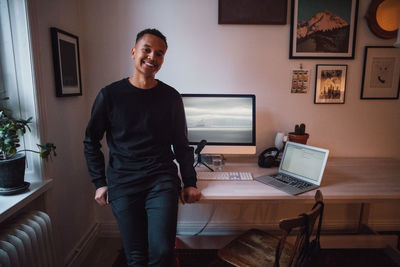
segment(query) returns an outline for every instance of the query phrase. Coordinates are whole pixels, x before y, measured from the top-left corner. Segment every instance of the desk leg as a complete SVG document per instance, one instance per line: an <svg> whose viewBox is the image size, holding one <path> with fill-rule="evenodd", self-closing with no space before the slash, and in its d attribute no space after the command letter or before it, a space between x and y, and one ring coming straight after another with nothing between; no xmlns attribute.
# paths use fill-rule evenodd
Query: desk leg
<svg viewBox="0 0 400 267"><path fill-rule="evenodd" d="M370 209L370 205L371 204L362 202L361 205L360 210L360 214L357 228L356 232L360 234L361 233L366 232L364 231L370 232L371 230L368 226L368 222Z"/></svg>

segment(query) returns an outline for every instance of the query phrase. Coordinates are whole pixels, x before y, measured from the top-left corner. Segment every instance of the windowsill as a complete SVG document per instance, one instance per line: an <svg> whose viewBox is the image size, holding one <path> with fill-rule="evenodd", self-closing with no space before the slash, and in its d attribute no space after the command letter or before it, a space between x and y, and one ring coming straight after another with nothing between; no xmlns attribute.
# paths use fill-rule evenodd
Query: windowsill
<svg viewBox="0 0 400 267"><path fill-rule="evenodd" d="M39 181L31 182L28 190L23 193L15 195L5 196L0 196L0 223L4 221L22 208L24 207L51 188L53 181L51 179L44 181Z"/></svg>

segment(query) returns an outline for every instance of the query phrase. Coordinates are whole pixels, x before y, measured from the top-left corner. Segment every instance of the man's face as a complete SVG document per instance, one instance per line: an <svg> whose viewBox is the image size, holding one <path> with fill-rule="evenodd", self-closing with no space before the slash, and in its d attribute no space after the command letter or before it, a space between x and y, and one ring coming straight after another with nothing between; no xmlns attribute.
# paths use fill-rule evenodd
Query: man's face
<svg viewBox="0 0 400 267"><path fill-rule="evenodd" d="M167 49L165 42L157 36L150 34L145 34L136 44L131 51L131 55L134 61L135 70L146 77L154 77L161 67L163 63L165 54Z"/></svg>

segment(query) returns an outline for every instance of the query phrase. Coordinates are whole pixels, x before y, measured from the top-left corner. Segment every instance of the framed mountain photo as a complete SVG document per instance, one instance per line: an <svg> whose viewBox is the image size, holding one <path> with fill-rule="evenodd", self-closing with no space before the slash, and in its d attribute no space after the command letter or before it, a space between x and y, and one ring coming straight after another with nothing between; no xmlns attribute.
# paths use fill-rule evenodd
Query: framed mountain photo
<svg viewBox="0 0 400 267"><path fill-rule="evenodd" d="M354 54L358 4L358 0L292 0L290 40L289 58L297 58L310 59L314 58L337 59L354 59Z"/></svg>

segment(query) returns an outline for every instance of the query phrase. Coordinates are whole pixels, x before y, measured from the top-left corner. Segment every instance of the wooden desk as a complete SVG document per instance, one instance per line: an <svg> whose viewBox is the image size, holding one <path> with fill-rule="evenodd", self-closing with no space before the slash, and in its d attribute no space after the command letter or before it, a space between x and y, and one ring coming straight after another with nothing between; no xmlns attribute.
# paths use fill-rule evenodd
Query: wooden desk
<svg viewBox="0 0 400 267"><path fill-rule="evenodd" d="M377 231L400 231L400 160L377 158L329 158L320 187L326 204L323 227L323 231L335 233L359 233L362 226L366 225ZM212 236L238 233L250 228L271 229L276 229L279 219L296 215L311 207L314 201L315 189L297 196L291 196L286 193L256 181L198 181L198 187L202 192L202 200L197 204L180 206L181 214L179 224L181 233L191 235L207 227L203 234ZM244 171L251 172L254 177L275 172L278 168L268 169L260 168L256 163L256 159L236 158L228 159L221 171ZM345 235L339 237L335 235L333 240L341 247L350 240L358 246L369 247L387 243L377 240L370 240L371 236L359 235ZM204 167L195 170L207 171Z"/></svg>
<svg viewBox="0 0 400 267"><path fill-rule="evenodd" d="M359 232L363 227L369 225L370 215L370 204L377 203L390 204L395 207L400 204L400 161L392 159L378 158L330 158L327 163L321 185L319 188L322 192L326 204L359 204L359 208L350 212L354 215L358 213L356 227L355 231ZM202 192L202 198L200 203L239 203L251 201L256 201L266 203L301 203L310 203L314 202L315 189L311 191L295 196L291 195L256 181L200 181L198 183L198 187ZM258 167L255 159L237 158L233 158L232 160L228 160L224 166L222 171L242 171L251 172L255 177L276 172L277 168L266 169ZM206 170L197 168L197 170Z"/></svg>
<svg viewBox="0 0 400 267"><path fill-rule="evenodd" d="M400 200L400 161L392 159L378 158L329 158L327 164L321 184L319 188L322 192L326 203L370 203L380 201ZM308 200L313 201L315 190L304 193L297 196L293 196L269 186L263 184L256 181L198 181L198 187L202 192L202 201L227 200L225 201L240 200L290 201L303 200ZM276 172L277 168L268 169L260 168L254 159L236 158L227 161L222 171L244 171L253 173L253 177ZM203 170L201 167L196 170Z"/></svg>

